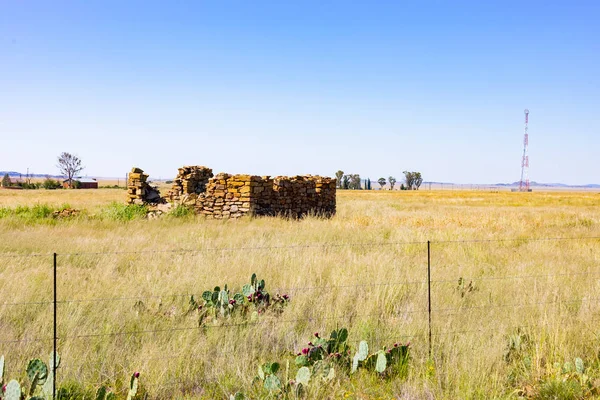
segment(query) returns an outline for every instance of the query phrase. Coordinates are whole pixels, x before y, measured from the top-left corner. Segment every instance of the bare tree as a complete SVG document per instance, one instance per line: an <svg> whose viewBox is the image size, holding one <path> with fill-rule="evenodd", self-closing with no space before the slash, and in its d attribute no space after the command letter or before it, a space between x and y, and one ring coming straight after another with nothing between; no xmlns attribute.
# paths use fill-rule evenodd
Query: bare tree
<svg viewBox="0 0 600 400"><path fill-rule="evenodd" d="M391 175L388 179L388 181L390 185L390 190L393 190L396 182L396 178L392 176Z"/></svg>
<svg viewBox="0 0 600 400"><path fill-rule="evenodd" d="M73 178L80 172L84 169L81 160L75 155L66 152L62 152L58 158L57 168L59 168L61 175L67 177L69 188L73 188Z"/></svg>

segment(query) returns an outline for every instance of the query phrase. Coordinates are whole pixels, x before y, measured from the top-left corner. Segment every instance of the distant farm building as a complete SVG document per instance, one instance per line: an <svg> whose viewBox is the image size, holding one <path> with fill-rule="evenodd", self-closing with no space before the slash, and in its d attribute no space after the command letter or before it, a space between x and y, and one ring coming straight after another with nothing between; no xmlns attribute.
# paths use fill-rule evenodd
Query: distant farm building
<svg viewBox="0 0 600 400"><path fill-rule="evenodd" d="M22 184L23 186L24 182L22 179L18 178L8 177L8 182L4 182L4 179L0 180L0 186L4 188L11 189L22 189Z"/></svg>
<svg viewBox="0 0 600 400"><path fill-rule="evenodd" d="M96 179L92 178L74 178L73 181L73 188L78 189L98 189L98 183ZM68 189L69 185L69 181L68 179L63 181L63 187Z"/></svg>

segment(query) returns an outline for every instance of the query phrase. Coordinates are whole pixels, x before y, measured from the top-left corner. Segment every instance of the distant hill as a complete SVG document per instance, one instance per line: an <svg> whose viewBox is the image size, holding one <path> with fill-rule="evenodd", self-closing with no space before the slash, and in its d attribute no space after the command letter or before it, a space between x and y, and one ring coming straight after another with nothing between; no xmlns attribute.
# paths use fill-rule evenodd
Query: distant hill
<svg viewBox="0 0 600 400"><path fill-rule="evenodd" d="M26 173L22 173L14 171L0 171L0 177L1 177L7 174L11 177L26 177L27 175ZM41 174L29 174L29 177L34 178L44 178L48 177L55 178L59 178L63 177L61 175Z"/></svg>
<svg viewBox="0 0 600 400"><path fill-rule="evenodd" d="M541 183L533 181L529 183L531 187L539 187L562 188L589 188L587 189L594 188L600 188L600 184L573 185L561 183ZM521 182L517 181L512 183L500 183L494 184L494 186L509 187L518 187Z"/></svg>

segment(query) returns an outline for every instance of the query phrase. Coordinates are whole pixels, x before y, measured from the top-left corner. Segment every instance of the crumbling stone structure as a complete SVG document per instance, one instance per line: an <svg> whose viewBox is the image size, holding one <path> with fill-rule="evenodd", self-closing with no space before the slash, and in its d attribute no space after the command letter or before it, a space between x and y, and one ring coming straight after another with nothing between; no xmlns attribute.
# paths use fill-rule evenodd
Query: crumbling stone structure
<svg viewBox="0 0 600 400"><path fill-rule="evenodd" d="M128 175L127 185L128 191L128 195L127 204L160 203L161 199L159 191L148 184L147 181L148 175L143 173L145 172L139 168L134 167Z"/></svg>
<svg viewBox="0 0 600 400"><path fill-rule="evenodd" d="M185 166L178 169L178 174L174 181L173 187L166 197L171 202L180 202L185 195L186 198L191 194L198 194L206 192L206 187L208 183L209 179L213 177L212 169L202 166Z"/></svg>
<svg viewBox="0 0 600 400"><path fill-rule="evenodd" d="M220 173L213 177L211 168L198 166L187 166L180 169L172 189L165 198L173 206L181 205L191 207L198 213L210 218L220 219L237 218L247 215L279 215L296 218L312 214L330 217L336 213L336 180L328 177L312 176L296 176L292 177L280 176L273 178L269 176L235 175Z"/></svg>

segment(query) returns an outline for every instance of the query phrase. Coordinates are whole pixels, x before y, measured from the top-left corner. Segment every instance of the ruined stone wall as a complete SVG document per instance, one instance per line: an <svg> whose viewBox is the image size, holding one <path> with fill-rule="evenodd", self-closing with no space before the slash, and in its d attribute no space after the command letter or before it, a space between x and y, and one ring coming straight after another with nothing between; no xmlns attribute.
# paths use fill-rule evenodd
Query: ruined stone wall
<svg viewBox="0 0 600 400"><path fill-rule="evenodd" d="M213 177L212 169L202 166L185 166L178 169L178 174L174 181L172 189L167 193L167 198L170 202L177 203L188 203L195 199L198 196L192 196L190 200L190 195L195 195L206 192L206 186L208 183L209 179Z"/></svg>
<svg viewBox="0 0 600 400"><path fill-rule="evenodd" d="M336 213L336 180L331 178L316 176L296 176L292 177L280 176L273 178L265 176L219 174L213 177L211 168L199 166L187 166L179 169L172 188L164 199L172 205L182 205L194 208L196 213L217 219L237 218L247 215L279 215L295 218L310 214L320 215L329 217ZM144 195L138 194L145 192L146 187L138 185L144 183L147 177L140 169L134 169L141 171L132 176L138 180L130 180L129 202L145 202Z"/></svg>
<svg viewBox="0 0 600 400"><path fill-rule="evenodd" d="M128 193L127 202L129 204L136 204L157 203L161 201L161 199L159 191L149 185L147 182L148 175L143 173L145 172L139 168L134 167L128 175L127 186Z"/></svg>
<svg viewBox="0 0 600 400"><path fill-rule="evenodd" d="M246 215L280 215L298 218L311 213L326 216L332 216L335 212L335 204L336 183L334 179L314 176L279 177L240 175L219 174L214 178L209 180L206 193L198 195L195 206L197 212L216 219L231 218L237 218Z"/></svg>

